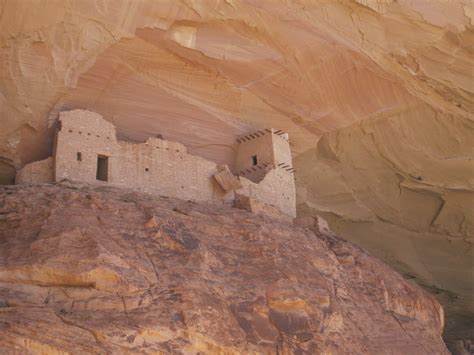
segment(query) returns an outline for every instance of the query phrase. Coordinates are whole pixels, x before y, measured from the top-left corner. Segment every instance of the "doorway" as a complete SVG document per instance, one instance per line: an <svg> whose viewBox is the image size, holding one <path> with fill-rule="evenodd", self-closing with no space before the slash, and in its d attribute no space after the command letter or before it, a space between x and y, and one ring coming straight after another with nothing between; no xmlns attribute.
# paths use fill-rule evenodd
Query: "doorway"
<svg viewBox="0 0 474 355"><path fill-rule="evenodd" d="M98 155L97 164L96 180L104 181L108 181L108 156Z"/></svg>

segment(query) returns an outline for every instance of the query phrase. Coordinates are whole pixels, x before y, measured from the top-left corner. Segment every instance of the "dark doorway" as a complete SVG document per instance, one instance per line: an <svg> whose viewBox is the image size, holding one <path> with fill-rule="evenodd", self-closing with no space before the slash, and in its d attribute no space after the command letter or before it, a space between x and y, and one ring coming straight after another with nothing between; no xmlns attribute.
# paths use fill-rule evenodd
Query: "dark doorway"
<svg viewBox="0 0 474 355"><path fill-rule="evenodd" d="M96 179L102 181L108 181L108 157L106 156L98 155L97 164L97 166Z"/></svg>
<svg viewBox="0 0 474 355"><path fill-rule="evenodd" d="M252 156L252 165L255 166L258 164L257 157L257 155L253 155L255 156Z"/></svg>

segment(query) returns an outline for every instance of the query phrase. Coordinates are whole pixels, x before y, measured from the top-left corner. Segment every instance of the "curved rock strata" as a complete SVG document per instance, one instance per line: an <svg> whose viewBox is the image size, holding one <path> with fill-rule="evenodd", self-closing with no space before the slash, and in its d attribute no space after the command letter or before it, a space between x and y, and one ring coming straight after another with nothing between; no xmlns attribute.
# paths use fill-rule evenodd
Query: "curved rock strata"
<svg viewBox="0 0 474 355"><path fill-rule="evenodd" d="M362 246L394 267L408 278L416 280L434 294L443 305L446 312L446 329L445 338L449 341L459 339L472 339L474 335L474 250L472 246L474 239L474 159L474 126L472 121L434 112L430 107L422 106L410 113L402 113L384 118L374 118L353 126L323 136L315 149L308 151L296 158L294 164L298 172L298 191L299 215L322 215L329 222L331 229L343 237Z"/></svg>
<svg viewBox="0 0 474 355"><path fill-rule="evenodd" d="M273 1L251 0L141 0L0 0L0 184L12 183L15 172L25 164L51 155L53 131L59 111L79 108L97 111L118 127L120 138L139 141L158 134L185 144L191 153L219 163L228 163L233 154L231 145L237 136L264 127L277 127L289 132L298 163L297 180L300 211L304 214L325 214L335 230L344 237L361 244L411 278L424 285L444 304L447 316L446 340L474 339L473 269L474 265L472 223L474 135L472 124L474 112L474 8L472 0L289 0Z"/></svg>

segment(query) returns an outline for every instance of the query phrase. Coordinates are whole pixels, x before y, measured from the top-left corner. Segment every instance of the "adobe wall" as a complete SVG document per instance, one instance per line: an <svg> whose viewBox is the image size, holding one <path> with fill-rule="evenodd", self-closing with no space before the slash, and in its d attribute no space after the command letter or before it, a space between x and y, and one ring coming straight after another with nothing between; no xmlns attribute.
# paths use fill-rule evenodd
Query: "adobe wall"
<svg viewBox="0 0 474 355"><path fill-rule="evenodd" d="M100 114L84 110L75 110L60 113L60 129L57 133L55 145L55 181L66 179L82 181L92 183L96 182L96 177L97 155L109 156L109 163L111 167L116 166L118 144L114 125L104 120ZM109 168L109 181L111 182L117 179L115 170ZM78 160L77 153L81 153L81 160Z"/></svg>
<svg viewBox="0 0 474 355"><path fill-rule="evenodd" d="M281 132L280 134L276 133L272 133L272 140L273 154L275 158L275 165L279 166L288 171L292 171L293 166L292 163L291 151L289 143L288 134Z"/></svg>
<svg viewBox="0 0 474 355"><path fill-rule="evenodd" d="M274 166L274 152L272 148L272 133L268 130L263 130L256 133L242 137L237 140L239 144L234 166L234 172L240 176L244 176L252 181L257 182L265 176L264 168ZM252 165L252 156L257 155L257 166Z"/></svg>
<svg viewBox="0 0 474 355"><path fill-rule="evenodd" d="M199 157L187 154L184 145L156 138L150 138L146 143L136 144L117 141L114 126L103 119L99 114L83 110L76 110L60 113L61 129L58 133L56 144L56 161L55 178L57 182L63 178L93 183L102 183L96 180L97 162L98 155L108 156L108 183L117 186L132 188L142 191L180 198L201 201L222 201L223 195L219 188L214 184L211 178L217 170L216 164ZM77 153L81 153L81 160L77 159Z"/></svg>
<svg viewBox="0 0 474 355"><path fill-rule="evenodd" d="M226 193L215 182L214 175L220 171L216 164L200 157L187 154L185 145L152 137L142 144L133 144L117 140L115 126L104 120L100 114L84 110L76 110L60 113L60 128L55 138L54 157L27 165L17 173L17 183L58 181L66 179L98 184L104 183L177 198L199 201L229 202L235 198L233 188ZM291 163L291 155L287 134L280 131L267 130L249 135L242 140L236 158L236 166L240 168L240 190L236 184L236 193L267 205L291 217L296 217L295 186ZM107 182L97 181L98 156L108 157ZM252 155L257 155L258 164L253 166Z"/></svg>
<svg viewBox="0 0 474 355"><path fill-rule="evenodd" d="M269 169L275 166L279 166L290 172L294 171L293 170L291 152L289 144L288 134L280 130L266 129L239 138L237 141L239 145L234 167L235 173L248 179L254 182L258 182L263 179ZM257 155L257 165L253 165L251 157Z"/></svg>
<svg viewBox="0 0 474 355"><path fill-rule="evenodd" d="M27 164L21 169L17 171L15 179L15 184L40 183L48 183L54 181L53 170L53 158L49 156L49 158L39 161L34 162Z"/></svg>
<svg viewBox="0 0 474 355"><path fill-rule="evenodd" d="M237 141L239 145L238 151L234 168L236 173L240 175L240 178L243 188L236 191L237 194L247 196L252 199L257 200L274 207L287 215L294 217L296 216L296 193L288 134L280 130L266 129L261 131L241 137ZM256 154L258 165L253 165L252 158Z"/></svg>
<svg viewBox="0 0 474 355"><path fill-rule="evenodd" d="M236 193L241 194L260 201L276 208L285 214L292 217L296 217L296 192L293 174L281 168L277 168L270 170L264 178L258 184L243 177L239 177L243 188L236 191Z"/></svg>
<svg viewBox="0 0 474 355"><path fill-rule="evenodd" d="M294 218L284 213L277 208L268 204L262 202L258 200L251 198L248 196L235 193L234 207L252 212L252 213L263 214L276 218L280 220L289 222L289 223L293 222Z"/></svg>

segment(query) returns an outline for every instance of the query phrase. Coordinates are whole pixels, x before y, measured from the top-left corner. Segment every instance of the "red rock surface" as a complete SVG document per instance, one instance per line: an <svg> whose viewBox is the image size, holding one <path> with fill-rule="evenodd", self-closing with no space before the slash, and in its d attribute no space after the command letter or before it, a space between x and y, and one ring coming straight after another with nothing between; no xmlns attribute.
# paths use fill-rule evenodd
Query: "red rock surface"
<svg viewBox="0 0 474 355"><path fill-rule="evenodd" d="M222 164L232 164L235 137L265 127L276 127L290 133L297 180L298 217L322 215L339 235L361 246L434 293L446 311L445 340L452 341L474 339L474 258L474 166L474 2L470 0L57 0L0 0L0 183L12 183L16 170L31 162L51 155L54 128L59 111L78 108L96 111L118 127L120 138L141 141L158 134L185 144L189 152Z"/></svg>
<svg viewBox="0 0 474 355"><path fill-rule="evenodd" d="M153 352L176 353L231 353L440 354L448 354L441 337L443 326L443 310L435 299L359 248L334 236L232 208L197 204L104 187L65 184L22 187L1 187L0 192L0 348L7 352L56 353Z"/></svg>

